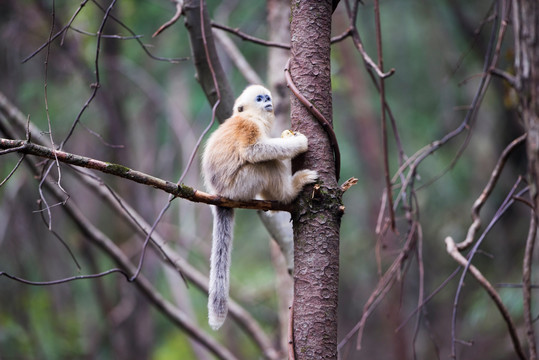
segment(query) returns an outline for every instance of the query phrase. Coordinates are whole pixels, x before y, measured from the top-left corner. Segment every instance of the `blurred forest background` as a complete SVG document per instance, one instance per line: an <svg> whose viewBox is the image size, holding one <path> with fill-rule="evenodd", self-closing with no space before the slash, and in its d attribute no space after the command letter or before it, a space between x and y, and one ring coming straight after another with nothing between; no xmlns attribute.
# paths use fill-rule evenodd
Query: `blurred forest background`
<svg viewBox="0 0 539 360"><path fill-rule="evenodd" d="M423 161L417 170L415 215L421 225L421 240L399 271L399 276L366 321L359 351L356 334L339 348L341 359L447 359L451 352L453 310L460 274L443 284L459 265L447 254L444 241L448 235L461 242L469 228L473 203L483 190L503 149L524 131L517 117L515 96L502 79L493 78L472 126ZM168 0L118 0L111 14L131 30L114 21L108 21L102 33L124 38L100 38L99 70L100 86L63 148L68 152L123 165L175 183L180 177L200 136L212 118L212 109L196 78L192 59L173 62L150 57L142 45L155 57L171 59L191 57L188 35L182 19L153 39L152 34L175 13L174 5ZM0 276L0 359L210 359L214 356L124 276L114 272L106 276L47 286L33 286ZM385 81L386 98L395 119L406 157L460 126L482 80L483 66L495 20L492 13L496 2L386 0L380 4L385 69L396 69ZM365 303L406 240L407 219L402 208L396 211L397 233L376 232L384 187L379 96L350 37L332 45L332 74L334 125L342 154L341 181L357 176L359 183L344 194L345 214L342 219L340 255L339 342L359 323ZM81 3L74 1L29 0L0 0L0 91L40 132L36 141L49 142L51 132L57 146L65 139L95 88L97 36L108 1L88 2L72 22L72 28L26 62L22 62L68 22ZM121 266L81 230L64 209L65 205L44 189L52 220L41 199L40 175L23 164L0 188L0 272L38 282L103 272ZM287 314L278 308L283 265L281 257L254 210L237 210L230 295L255 318L274 348L282 350ZM522 260L528 231L529 208L517 202L500 219L482 243L474 263L497 289L524 342L522 291ZM243 360L267 357L249 332L230 317L221 331L212 333L206 322L206 294L190 281L185 282L158 250L147 248L142 273L161 296L180 310L194 325ZM486 292L468 275L460 294L456 319L457 356L461 359L513 359L515 355L504 321ZM62 164L63 200L75 205L137 267L145 235L117 212L105 191L96 190L76 168ZM175 198L155 231L197 274L207 274L211 235L211 216L209 206ZM214 28L220 58L236 97L249 82L237 66L225 43L229 40L268 87L269 76L284 78L284 64L268 64L269 47L243 40L229 32ZM269 39L267 1L206 1L212 20L261 39ZM168 194L127 180L94 172L150 225L168 202ZM485 225L491 220L520 175L526 174L525 148L521 145L510 157L498 183L480 213ZM372 0L359 5L357 24L366 52L376 59L376 40ZM497 67L510 73L513 62L512 26L508 27ZM333 35L340 35L348 29L348 16L342 1L333 14ZM203 189L197 156L182 182L197 189ZM20 159L17 153L0 157L0 181L7 177ZM399 170L398 148L390 129L389 160L391 177ZM4 113L0 133L10 139L9 127ZM435 294L417 314L418 298ZM53 184L59 173L54 165L46 182ZM42 160L29 156L40 168L44 170ZM24 131L18 131L15 138L24 139ZM276 134L290 125L280 124Z"/></svg>

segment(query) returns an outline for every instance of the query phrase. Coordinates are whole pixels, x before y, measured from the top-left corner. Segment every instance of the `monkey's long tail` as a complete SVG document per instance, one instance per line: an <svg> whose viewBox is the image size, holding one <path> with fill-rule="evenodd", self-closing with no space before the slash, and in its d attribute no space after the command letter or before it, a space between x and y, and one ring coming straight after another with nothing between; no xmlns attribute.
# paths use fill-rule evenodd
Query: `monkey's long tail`
<svg viewBox="0 0 539 360"><path fill-rule="evenodd" d="M234 212L233 208L228 208L216 206L212 206L213 218L214 222L213 227L213 237L210 264L210 277L209 288L208 311L209 325L215 330L219 329L224 322L228 311L229 281L229 274L231 259L231 253L233 230L233 224Z"/></svg>

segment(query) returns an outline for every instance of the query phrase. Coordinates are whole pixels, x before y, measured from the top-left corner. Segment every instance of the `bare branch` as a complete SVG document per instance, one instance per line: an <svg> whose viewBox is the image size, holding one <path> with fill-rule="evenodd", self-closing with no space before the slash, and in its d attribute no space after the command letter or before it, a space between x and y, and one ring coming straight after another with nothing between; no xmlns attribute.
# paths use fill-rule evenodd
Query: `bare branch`
<svg viewBox="0 0 539 360"><path fill-rule="evenodd" d="M415 245L416 236L417 236L415 227L416 222L408 235L406 242L398 255L382 277L380 278L376 287L371 294L363 307L363 313L359 322L344 337L338 345L338 350L340 351L352 337L356 332L358 332L356 349L361 349L361 344L363 331L366 322L374 310L387 293L392 287L398 276L404 262Z"/></svg>
<svg viewBox="0 0 539 360"><path fill-rule="evenodd" d="M523 314L527 337L530 356L530 360L537 360L537 354L536 341L531 308L532 301L531 298L531 281L533 254L537 231L537 216L534 210L531 208L530 215L530 220L529 231L526 244L523 262L523 282L522 286L523 302Z"/></svg>
<svg viewBox="0 0 539 360"><path fill-rule="evenodd" d="M340 176L340 170L341 160L339 147L337 139L335 133L331 124L323 115L308 99L304 97L294 83L291 77L290 70L290 59L289 59L284 69L287 82L287 85L294 94L298 99L309 111L317 120L327 134L334 152L335 162L335 169L336 179L338 180Z"/></svg>
<svg viewBox="0 0 539 360"><path fill-rule="evenodd" d="M137 231L147 235L152 228L143 218L100 179L89 172L77 171L73 173L79 176L80 181L89 187L95 193L106 201L117 213L121 217ZM203 292L208 293L208 278L192 266L175 251L160 234L155 232L151 236L151 242L171 266ZM277 357L271 341L250 314L232 298L229 307L230 314L254 341L264 353L267 359L276 359ZM24 116L0 93L0 112L4 112L9 115L10 124L18 125L19 131L23 131ZM27 137L33 136L37 138L39 131L32 124L28 123L30 133ZM4 127L4 123L0 120L0 128L9 136L16 135ZM38 173L34 167L33 172ZM127 273L125 277L129 280Z"/></svg>
<svg viewBox="0 0 539 360"><path fill-rule="evenodd" d="M212 21L211 24L212 27L231 33L237 36L243 40L251 42L269 47L282 48L280 49L290 50L290 44L286 44L277 42L264 40L245 33L240 31L239 28L234 28L221 24ZM331 38L331 43L333 44L342 41L348 37L353 35L350 27L341 34Z"/></svg>
<svg viewBox="0 0 539 360"><path fill-rule="evenodd" d="M358 179L354 177L353 177L345 181L341 186L341 190L343 193L347 191L350 188L358 183Z"/></svg>
<svg viewBox="0 0 539 360"><path fill-rule="evenodd" d="M225 33L217 31L213 33L217 40L224 49L226 53L247 81L248 83L253 84L263 84L262 80L255 71L246 59L232 40Z"/></svg>
<svg viewBox="0 0 539 360"><path fill-rule="evenodd" d="M384 157L384 176L386 188L390 223L392 231L396 232L395 217L393 206L393 201L392 184L390 179L389 168L388 142L387 139L387 126L385 106L386 103L385 98L385 86L384 77L380 77L380 91L381 113L382 133L382 137ZM374 7L376 30L376 37L378 60L378 67L382 73L383 71L383 63L382 38L380 20L380 15L379 0L374 0Z"/></svg>
<svg viewBox="0 0 539 360"><path fill-rule="evenodd" d="M220 24L216 23L212 21L211 24L212 27L234 34L244 40L270 47L275 47L290 50L290 44L284 44L260 39L242 32L237 28L233 28Z"/></svg>
<svg viewBox="0 0 539 360"><path fill-rule="evenodd" d="M476 234L480 226L481 221L479 212L493 190L509 156L516 147L524 142L528 134L524 134L511 142L503 151L495 167L487 184L473 205L472 214L473 223L469 228L466 238L461 242L456 245L459 250L462 251L471 245Z"/></svg>
<svg viewBox="0 0 539 360"><path fill-rule="evenodd" d="M186 199L194 202L198 202L225 207L233 207L263 210L270 210L291 211L291 207L275 201L262 200L242 201L237 201L229 199L216 195L212 195L192 188L183 184L179 185L129 168L121 165L106 162L49 148L31 143L21 140L15 140L0 138L0 149L7 149L21 147L17 152L52 159L58 158L58 161L73 165L92 169L114 175L162 190L174 196Z"/></svg>
<svg viewBox="0 0 539 360"><path fill-rule="evenodd" d="M151 301L158 310L180 327L194 339L206 347L220 359L227 359L232 360L237 358L230 353L228 349L215 341L211 336L200 330L200 327L192 322L186 314L163 297L146 277L140 275L133 281L139 290ZM115 262L129 273L134 274L136 269L126 255L116 246L112 240L91 224L73 202L69 202L64 208L83 233L95 244L105 251ZM50 186L47 182L48 189L54 192L56 196L59 195L58 189Z"/></svg>
<svg viewBox="0 0 539 360"><path fill-rule="evenodd" d="M83 184L89 187L92 191L103 199L125 222L129 224L134 231L141 232L145 237L150 231L152 226L144 220L144 218L113 190L109 187L99 178L87 172L78 171L76 173ZM151 235L150 241L156 249L172 267L204 293L208 293L208 278L198 270L187 262L183 257L168 244L168 240L164 239L159 233L154 231ZM274 359L275 350L273 350L271 341L260 327L254 318L240 305L234 299L230 299L229 309L230 314L255 342L264 353L268 359Z"/></svg>
<svg viewBox="0 0 539 360"><path fill-rule="evenodd" d="M500 69L494 68L490 69L491 74L496 76L499 77L507 82L510 86L516 89L517 87L517 78L507 72Z"/></svg>
<svg viewBox="0 0 539 360"><path fill-rule="evenodd" d="M289 313L288 334L288 360L295 360L294 342L293 319L293 306L292 304L289 308Z"/></svg>
<svg viewBox="0 0 539 360"><path fill-rule="evenodd" d="M174 3L176 3L176 11L173 17L159 28L157 31L156 30L152 36L152 37L156 37L157 36L163 31L175 23L180 17L183 11L183 0L173 0Z"/></svg>
<svg viewBox="0 0 539 360"><path fill-rule="evenodd" d="M470 263L459 251L454 241L451 237L447 237L445 240L447 253L452 256L455 261L465 268L467 267L470 272L487 292L498 308L504 319L508 328L515 351L520 359L525 360L526 358L521 346L516 329L508 310L503 303L499 295L490 283L475 266Z"/></svg>

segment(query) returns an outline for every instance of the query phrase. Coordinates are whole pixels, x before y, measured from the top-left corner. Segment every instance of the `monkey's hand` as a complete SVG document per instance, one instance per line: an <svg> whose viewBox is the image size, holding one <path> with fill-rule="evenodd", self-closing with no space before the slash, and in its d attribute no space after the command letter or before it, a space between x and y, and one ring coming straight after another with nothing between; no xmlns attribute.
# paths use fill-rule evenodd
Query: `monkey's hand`
<svg viewBox="0 0 539 360"><path fill-rule="evenodd" d="M285 138L292 137L296 135L292 130L284 130L281 134L281 138Z"/></svg>
<svg viewBox="0 0 539 360"><path fill-rule="evenodd" d="M307 137L298 131L296 131L293 136L293 140L298 143L299 143L301 148L300 153L305 152L307 151L308 147L308 141Z"/></svg>

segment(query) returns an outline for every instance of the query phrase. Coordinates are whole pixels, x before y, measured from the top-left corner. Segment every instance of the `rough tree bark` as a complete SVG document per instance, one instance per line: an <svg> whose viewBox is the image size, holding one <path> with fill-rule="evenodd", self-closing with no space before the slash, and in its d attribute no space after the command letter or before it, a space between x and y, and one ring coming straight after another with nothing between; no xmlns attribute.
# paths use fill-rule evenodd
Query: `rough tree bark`
<svg viewBox="0 0 539 360"><path fill-rule="evenodd" d="M539 3L535 0L513 0L515 44L515 63L516 79L515 83L519 97L519 110L521 118L528 133L527 144L528 166L531 194L534 201L536 212L539 207L539 198L538 194L539 184L539 34Z"/></svg>
<svg viewBox="0 0 539 360"><path fill-rule="evenodd" d="M295 243L294 254L295 269L294 276L293 330L295 359L337 359L337 314L339 259L339 235L342 191L337 186L332 148L325 132L307 108L292 95L291 104L291 116L292 128L305 134L309 139L309 151L294 162L294 168L307 168L317 170L320 175L320 186L318 190L309 185L300 197L297 211L293 214ZM332 104L330 70L330 45L332 0L319 1L293 0L291 6L292 10L291 31L291 76L300 92L331 122L332 114Z"/></svg>
<svg viewBox="0 0 539 360"><path fill-rule="evenodd" d="M534 219L531 224L536 224L539 213L539 33L539 2L535 0L513 0L513 21L515 41L515 79L514 83L519 99L519 111L521 119L527 132L527 140L528 176L530 191L534 206ZM529 313L524 319L526 325L529 350L529 358L533 360L537 359L536 340L533 328L533 322ZM524 309L531 309L531 290L529 286L529 274L528 277L528 287L523 288ZM536 234L532 230L530 234Z"/></svg>

